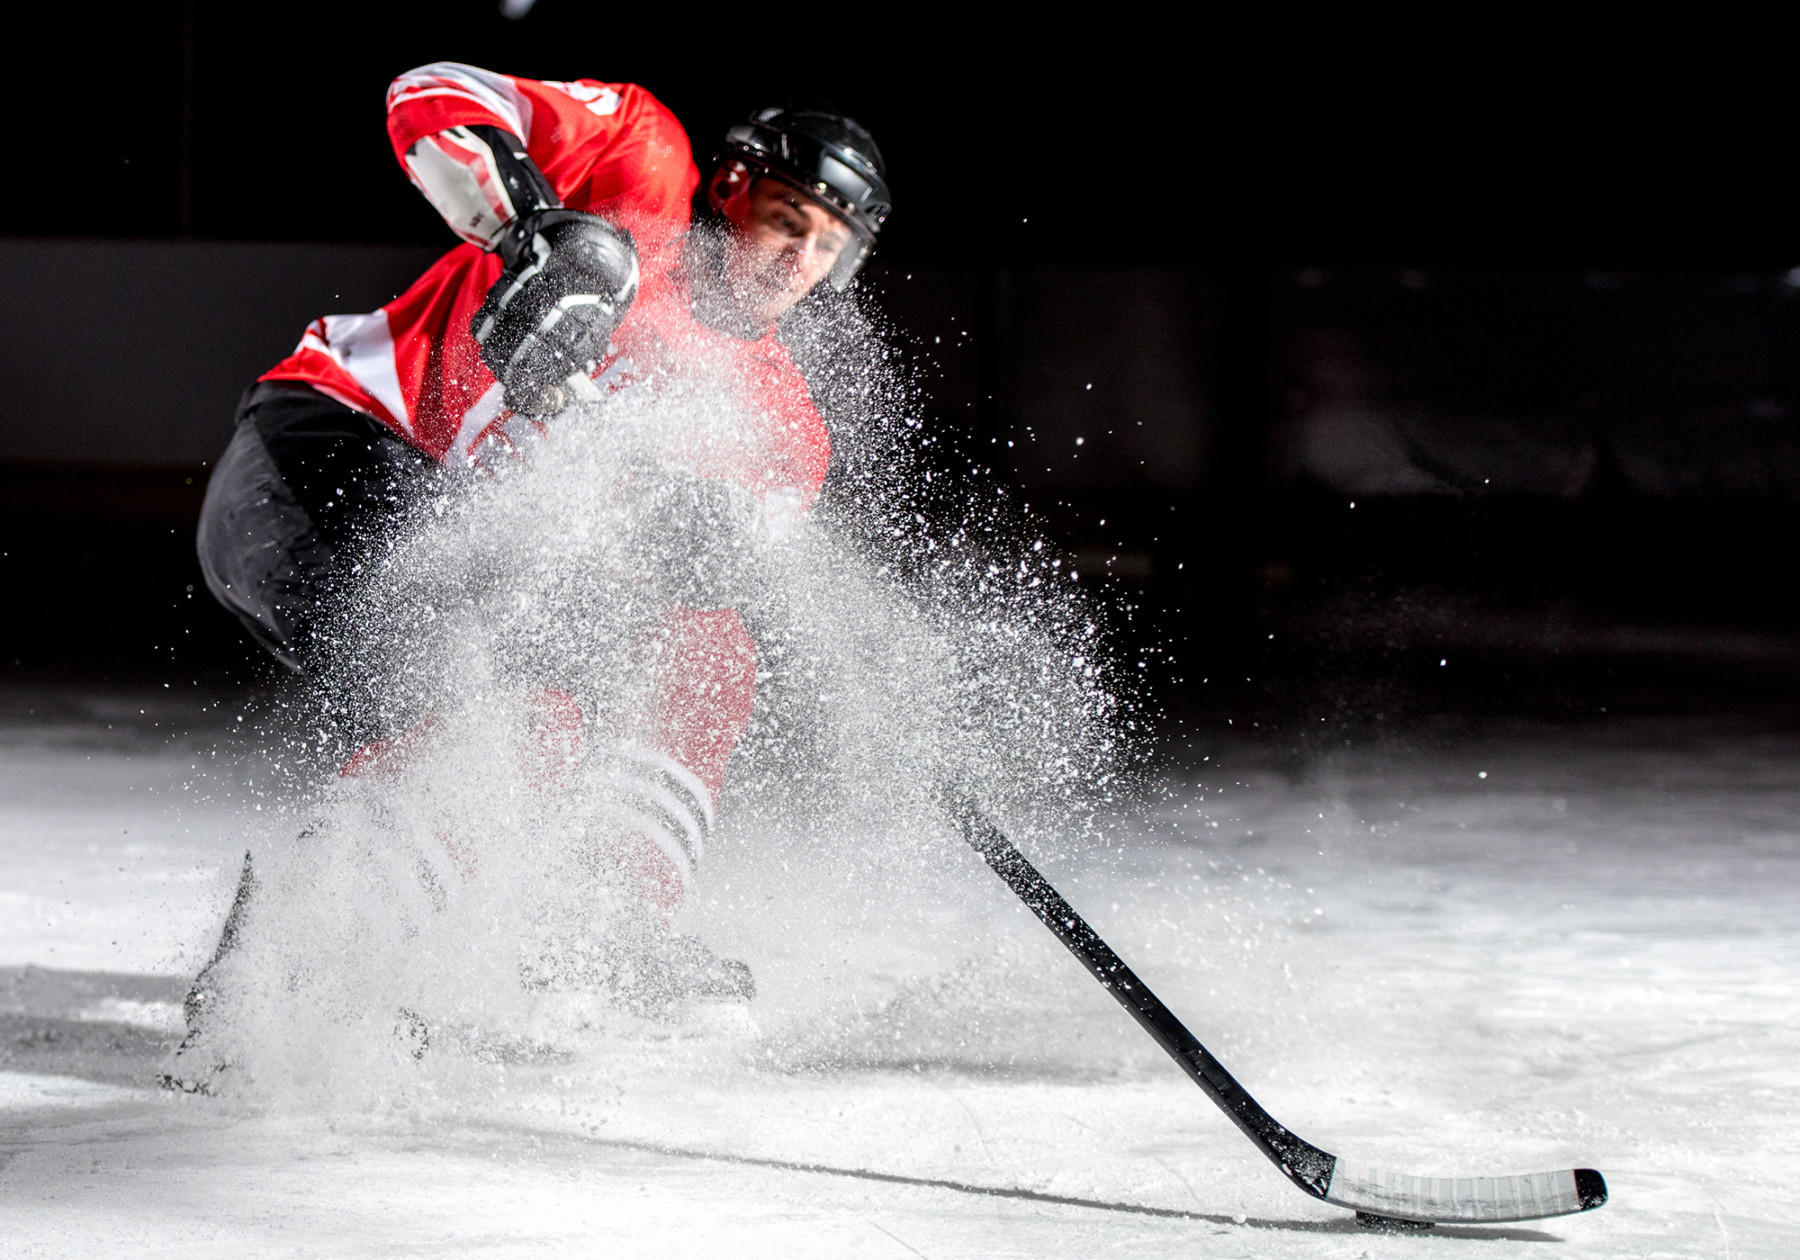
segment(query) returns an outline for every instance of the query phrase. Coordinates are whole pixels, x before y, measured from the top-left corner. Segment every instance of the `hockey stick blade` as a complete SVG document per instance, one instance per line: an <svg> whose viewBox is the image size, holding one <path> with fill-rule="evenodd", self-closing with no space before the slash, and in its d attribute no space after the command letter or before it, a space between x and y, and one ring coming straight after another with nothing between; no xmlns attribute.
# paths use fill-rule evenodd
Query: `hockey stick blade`
<svg viewBox="0 0 1800 1260"><path fill-rule="evenodd" d="M1359 1220L1374 1226L1437 1223L1490 1223L1539 1219L1590 1210L1605 1204L1608 1194L1603 1176L1591 1168L1502 1177L1442 1178L1395 1173L1339 1158L1303 1140L1276 1121L1141 981L966 794L947 789L944 801L965 840L1152 1038L1294 1184L1313 1197L1359 1212Z"/></svg>

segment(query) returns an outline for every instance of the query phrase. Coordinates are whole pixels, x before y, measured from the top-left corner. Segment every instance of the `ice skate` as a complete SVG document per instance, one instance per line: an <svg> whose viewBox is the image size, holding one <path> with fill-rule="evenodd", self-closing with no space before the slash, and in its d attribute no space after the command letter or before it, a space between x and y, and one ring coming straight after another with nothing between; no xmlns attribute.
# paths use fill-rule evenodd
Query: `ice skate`
<svg viewBox="0 0 1800 1260"><path fill-rule="evenodd" d="M678 1022L698 1004L747 1004L755 995L755 980L747 963L719 956L693 934L665 934L650 925L635 924L601 938L586 937L538 949L521 964L521 981L527 989L548 993L590 994L602 998L609 1007L662 1023Z"/></svg>
<svg viewBox="0 0 1800 1260"><path fill-rule="evenodd" d="M620 1007L644 1018L674 1023L697 1007L714 1004L743 1004L755 997L755 980L748 965L738 960L720 957L694 935L668 935L644 948L624 952L618 958L605 988Z"/></svg>
<svg viewBox="0 0 1800 1260"><path fill-rule="evenodd" d="M211 1096L220 1077L230 1065L212 1048L206 1029L208 1018L216 1008L218 996L214 973L220 961L236 943L240 911L254 885L250 872L250 862L247 854L237 896L213 959L194 981L182 1003L187 1031L175 1051L168 1069L158 1074L158 1082L162 1089Z"/></svg>
<svg viewBox="0 0 1800 1260"><path fill-rule="evenodd" d="M418 1063L446 1054L468 1058L487 1064L536 1065L568 1061L571 1055L569 1051L531 1034L501 1033L446 1019L429 1019L407 1007L396 1010L392 1034L399 1052Z"/></svg>
<svg viewBox="0 0 1800 1260"><path fill-rule="evenodd" d="M174 1092L212 1096L220 1078L230 1066L211 1050L206 1038L199 1030L191 1029L177 1047L169 1067L156 1075L159 1088Z"/></svg>
<svg viewBox="0 0 1800 1260"><path fill-rule="evenodd" d="M233 901L213 954L183 998L183 1013L188 1032L177 1047L170 1068L157 1076L161 1088L192 1094L212 1095L217 1080L230 1066L210 1046L206 1028L219 1002L218 970L223 962L237 947L247 909L258 888L251 856L247 851Z"/></svg>

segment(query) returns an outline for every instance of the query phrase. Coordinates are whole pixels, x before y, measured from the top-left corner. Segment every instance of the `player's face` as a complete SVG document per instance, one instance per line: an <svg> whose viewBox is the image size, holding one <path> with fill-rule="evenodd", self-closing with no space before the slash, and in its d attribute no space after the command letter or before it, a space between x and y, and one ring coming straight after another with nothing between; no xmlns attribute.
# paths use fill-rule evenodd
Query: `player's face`
<svg viewBox="0 0 1800 1260"><path fill-rule="evenodd" d="M805 296L830 273L841 252L851 244L851 231L841 219L788 183L763 176L752 181L749 188L725 200L720 207L732 229L724 255L724 279L744 313L761 322L771 323Z"/></svg>

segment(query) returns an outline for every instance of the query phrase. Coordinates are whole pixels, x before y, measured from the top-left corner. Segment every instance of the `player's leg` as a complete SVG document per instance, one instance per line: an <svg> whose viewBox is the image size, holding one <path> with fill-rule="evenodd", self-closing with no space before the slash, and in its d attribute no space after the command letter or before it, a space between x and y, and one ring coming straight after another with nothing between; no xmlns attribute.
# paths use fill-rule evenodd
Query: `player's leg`
<svg viewBox="0 0 1800 1260"><path fill-rule="evenodd" d="M392 435L384 426L305 385L263 381L247 392L240 404L236 432L209 481L197 537L197 550L209 591L242 621L254 638L290 668L312 675L322 668L314 633L351 590L353 560L383 542L435 465Z"/></svg>
<svg viewBox="0 0 1800 1260"><path fill-rule="evenodd" d="M241 620L255 639L291 669L314 676L324 667L314 634L349 590L353 558L383 541L435 465L397 440L379 423L304 385L263 382L251 388L240 402L235 433L209 481L196 542L203 575L212 594ZM190 1033L183 1050L193 1048L208 1010L216 1005L218 964L231 953L257 886L247 854L232 907L211 960L196 981L185 1004Z"/></svg>
<svg viewBox="0 0 1800 1260"><path fill-rule="evenodd" d="M659 629L655 691L648 711L627 727L622 768L624 819L631 825L623 856L646 903L667 920L683 903L705 851L727 765L748 724L754 696L756 649L735 610L703 612L684 608L673 611Z"/></svg>
<svg viewBox="0 0 1800 1260"><path fill-rule="evenodd" d="M599 748L582 769L596 811L588 831L598 862L621 877L625 904L604 930L609 940L607 984L625 1007L656 1016L683 999L748 999L755 991L749 967L717 956L695 937L670 933L671 921L688 897L704 857L726 768L750 718L756 667L755 647L735 612L676 609L659 628L652 699L642 711L621 720L601 719L597 726L617 737L603 752Z"/></svg>

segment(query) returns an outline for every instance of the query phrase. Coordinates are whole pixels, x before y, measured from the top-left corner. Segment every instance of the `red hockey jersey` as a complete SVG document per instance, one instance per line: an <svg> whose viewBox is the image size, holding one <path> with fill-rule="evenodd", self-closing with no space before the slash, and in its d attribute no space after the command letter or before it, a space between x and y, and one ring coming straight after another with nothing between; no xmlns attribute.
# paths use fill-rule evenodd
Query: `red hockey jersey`
<svg viewBox="0 0 1800 1260"><path fill-rule="evenodd" d="M745 403L746 425L725 450L695 452L694 471L740 482L757 493L791 492L800 508L809 505L824 476L830 446L825 431L793 361L772 334L750 343L705 329L692 320L678 275L680 237L688 229L691 198L699 179L686 133L669 110L640 86L592 81L544 82L497 74L457 63L436 63L401 75L388 93L388 130L400 161L418 142L461 126L494 125L523 138L528 153L566 206L602 214L631 232L640 252L642 287L598 376L613 389L654 370L671 355L701 354L731 380ZM508 444L527 423L506 410L501 387L483 362L469 329L471 318L502 269L499 257L468 243L449 251L403 294L374 313L325 316L309 325L296 351L261 379L303 382L378 420L416 448L441 461Z"/></svg>

